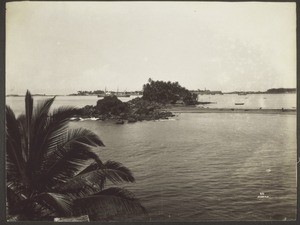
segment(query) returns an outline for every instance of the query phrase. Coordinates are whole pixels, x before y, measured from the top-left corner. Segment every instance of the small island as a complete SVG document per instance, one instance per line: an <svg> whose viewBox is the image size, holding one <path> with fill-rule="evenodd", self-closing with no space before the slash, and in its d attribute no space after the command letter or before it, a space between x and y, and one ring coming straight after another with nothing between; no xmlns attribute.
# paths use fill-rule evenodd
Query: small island
<svg viewBox="0 0 300 225"><path fill-rule="evenodd" d="M98 100L96 106L88 105L82 108L82 118L95 118L101 120L113 120L118 124L122 124L126 121L130 123L147 120L152 120L167 119L175 115L171 112L166 110L169 105L197 105L197 94L192 93L177 82L172 82L156 81L149 79L147 84L143 84L143 96L135 98L127 102L123 102L115 95L106 96L102 99ZM79 121L79 117L73 119Z"/></svg>

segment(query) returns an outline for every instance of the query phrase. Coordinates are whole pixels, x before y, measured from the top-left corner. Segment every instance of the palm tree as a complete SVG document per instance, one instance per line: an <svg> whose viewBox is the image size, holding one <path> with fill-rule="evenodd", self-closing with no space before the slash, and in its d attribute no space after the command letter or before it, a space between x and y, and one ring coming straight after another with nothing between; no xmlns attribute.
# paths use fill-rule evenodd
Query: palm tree
<svg viewBox="0 0 300 225"><path fill-rule="evenodd" d="M103 189L107 180L115 184L122 182L135 182L132 172L120 163L112 161L102 162L92 148L105 146L97 135L90 131L82 128L72 130L68 129L68 121L75 115L79 115L81 110L71 107L61 107L50 112L50 108L55 98L48 99L38 104L33 109L33 98L28 90L25 99L25 113L16 118L10 107L6 105L6 157L7 179L7 209L9 215L19 215L20 220L51 220L55 217L66 217L86 214L93 215L97 214L97 218L103 218L117 214L145 212L145 208L140 203L138 199L130 192L123 188L114 187Z"/></svg>

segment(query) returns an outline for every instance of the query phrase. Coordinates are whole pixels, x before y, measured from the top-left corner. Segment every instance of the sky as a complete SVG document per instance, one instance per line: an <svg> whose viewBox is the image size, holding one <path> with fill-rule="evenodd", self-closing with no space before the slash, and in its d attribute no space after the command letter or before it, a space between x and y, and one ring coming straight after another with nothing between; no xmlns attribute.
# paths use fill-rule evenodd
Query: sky
<svg viewBox="0 0 300 225"><path fill-rule="evenodd" d="M228 91L264 91L270 88L296 88L296 3L250 2L94 2L8 2L6 6L6 94L24 94L27 89L33 93L58 94L66 94L75 93L80 90L96 90L127 91L141 90L150 77L154 80L175 81L190 90L201 89Z"/></svg>

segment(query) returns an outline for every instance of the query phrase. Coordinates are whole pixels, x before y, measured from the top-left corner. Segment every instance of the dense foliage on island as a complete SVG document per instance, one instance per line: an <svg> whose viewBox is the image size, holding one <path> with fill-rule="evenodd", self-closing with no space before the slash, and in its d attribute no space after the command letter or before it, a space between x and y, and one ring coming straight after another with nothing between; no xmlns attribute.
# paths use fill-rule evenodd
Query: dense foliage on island
<svg viewBox="0 0 300 225"><path fill-rule="evenodd" d="M82 115L85 117L95 117L101 120L112 119L119 121L127 120L129 122L135 122L137 121L148 120L167 119L172 116L175 116L172 113L165 110L165 106L169 104L175 104L177 103L185 105L193 105L197 103L197 94L193 94L184 87L180 86L178 82L174 82L154 81L149 78L149 82L143 86L143 94L142 99L138 97L127 102L123 102L113 95L111 96L106 96L102 99L98 100L96 106L88 105L90 106L85 106L82 110Z"/></svg>
<svg viewBox="0 0 300 225"><path fill-rule="evenodd" d="M153 101L165 104L169 103L173 104L180 100L184 103L188 105L192 105L196 104L197 100L197 94L194 94L190 92L190 91L183 87L177 82L173 82L155 81L150 78L148 81L148 83L143 85L143 97L142 97L144 100Z"/></svg>
<svg viewBox="0 0 300 225"><path fill-rule="evenodd" d="M95 117L101 120L114 119L112 120L120 121L127 120L129 123L134 122L146 120L151 120L166 119L169 117L173 116L173 114L162 109L165 107L160 103L148 101L141 98L136 98L131 100L127 102L123 102L115 96L107 96L102 99L98 100L96 106L89 105L84 107L82 110L82 115L85 117Z"/></svg>

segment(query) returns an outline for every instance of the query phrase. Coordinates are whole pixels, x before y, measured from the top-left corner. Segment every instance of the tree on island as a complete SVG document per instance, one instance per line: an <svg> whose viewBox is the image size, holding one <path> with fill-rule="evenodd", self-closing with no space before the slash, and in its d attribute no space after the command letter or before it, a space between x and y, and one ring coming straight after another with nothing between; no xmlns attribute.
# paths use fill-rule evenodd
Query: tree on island
<svg viewBox="0 0 300 225"><path fill-rule="evenodd" d="M192 93L184 87L180 86L178 82L173 82L155 81L150 78L149 77L148 83L143 85L143 97L142 97L144 100L153 101L165 104L171 103L175 103L179 100L182 100L185 104L189 105L194 104L197 102L197 95Z"/></svg>
<svg viewBox="0 0 300 225"><path fill-rule="evenodd" d="M135 180L131 171L120 163L112 161L102 162L98 155L94 152L92 148L105 146L95 133L82 128L71 130L67 127L70 118L81 113L78 109L71 107L61 107L50 113L50 109L55 97L44 101L33 108L33 98L28 90L25 99L25 113L16 118L14 113L9 106L6 106L6 158L7 180L7 205L8 215L16 217L23 221L40 220L51 220L55 217L67 217L87 214L97 219L102 219L113 215L145 212L144 208L139 201L132 193L123 188L113 187L103 189L107 181L117 184L123 182L134 182Z"/></svg>

